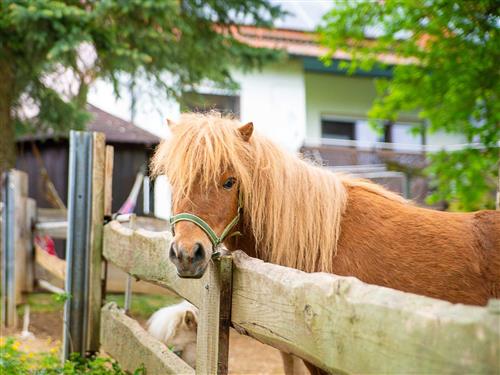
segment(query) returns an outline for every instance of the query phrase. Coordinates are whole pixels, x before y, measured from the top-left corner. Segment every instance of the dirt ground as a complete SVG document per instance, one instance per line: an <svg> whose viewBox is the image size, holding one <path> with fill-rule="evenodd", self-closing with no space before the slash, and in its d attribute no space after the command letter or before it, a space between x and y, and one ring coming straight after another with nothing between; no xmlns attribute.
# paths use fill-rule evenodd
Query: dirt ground
<svg viewBox="0 0 500 375"><path fill-rule="evenodd" d="M252 374L273 375L284 374L281 356L278 350L263 344L246 336L240 335L235 331L231 329L230 338L229 368L230 374ZM36 352L41 351L47 351L59 347L62 336L62 311L50 312L35 312L30 314L30 322L29 331L33 333L34 337L24 339L20 339L23 350ZM13 335L18 336L20 333L20 329L13 331L4 331L1 335Z"/></svg>

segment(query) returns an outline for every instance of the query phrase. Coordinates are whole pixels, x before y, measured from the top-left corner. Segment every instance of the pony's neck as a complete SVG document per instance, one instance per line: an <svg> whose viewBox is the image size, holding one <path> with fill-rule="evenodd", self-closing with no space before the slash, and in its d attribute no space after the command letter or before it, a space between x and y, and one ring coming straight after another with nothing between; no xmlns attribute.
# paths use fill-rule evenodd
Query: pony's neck
<svg viewBox="0 0 500 375"><path fill-rule="evenodd" d="M225 244L230 251L238 250L242 250L248 255L252 257L259 257L256 248L256 243L251 227L245 224L243 216L242 219L236 228L237 231L242 235L230 237Z"/></svg>
<svg viewBox="0 0 500 375"><path fill-rule="evenodd" d="M254 241L255 256L266 261L307 271L320 271L331 272L331 259L335 254L340 231L341 217L346 205L347 193L341 177L317 166L313 166L294 156L275 150L270 150L269 155L261 156L261 160L268 160L262 165L256 165L254 181L251 187L245 186L244 192L249 195L245 199L244 216L247 227L243 228L244 238L241 243L248 246L247 252Z"/></svg>

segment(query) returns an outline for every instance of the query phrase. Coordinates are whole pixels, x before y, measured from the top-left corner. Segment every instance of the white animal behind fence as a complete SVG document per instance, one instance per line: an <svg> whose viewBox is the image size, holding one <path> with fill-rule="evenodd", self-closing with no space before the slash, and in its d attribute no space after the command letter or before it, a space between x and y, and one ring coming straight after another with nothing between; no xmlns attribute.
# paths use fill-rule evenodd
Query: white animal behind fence
<svg viewBox="0 0 500 375"><path fill-rule="evenodd" d="M155 312L147 322L148 332L154 337L165 344L171 350L183 359L186 363L195 369L196 359L196 340L198 321L198 309L193 305L186 301L181 302L181 303L163 308Z"/></svg>

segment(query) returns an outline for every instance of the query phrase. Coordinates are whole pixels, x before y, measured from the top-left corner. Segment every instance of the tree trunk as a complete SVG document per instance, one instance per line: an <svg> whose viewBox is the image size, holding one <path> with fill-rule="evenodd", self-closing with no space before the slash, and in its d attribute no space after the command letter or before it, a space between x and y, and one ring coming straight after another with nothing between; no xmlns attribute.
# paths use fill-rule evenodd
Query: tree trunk
<svg viewBox="0 0 500 375"><path fill-rule="evenodd" d="M10 64L4 61L0 61L0 173L10 168L14 167L16 156L15 133L13 117L12 119L12 109L14 93L13 82L13 77Z"/></svg>

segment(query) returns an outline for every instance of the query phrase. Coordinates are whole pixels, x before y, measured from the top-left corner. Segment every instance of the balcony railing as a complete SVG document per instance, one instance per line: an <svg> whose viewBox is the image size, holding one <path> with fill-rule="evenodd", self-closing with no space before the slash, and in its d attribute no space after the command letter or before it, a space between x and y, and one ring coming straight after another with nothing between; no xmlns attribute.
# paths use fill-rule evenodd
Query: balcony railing
<svg viewBox="0 0 500 375"><path fill-rule="evenodd" d="M357 140L334 139L330 138L307 138L304 143L305 147L335 146L344 147L350 147L362 150L371 150L375 149L380 150L387 150L408 153L417 153L445 151L458 151L466 148L481 149L486 148L480 143L465 143L445 145L417 144L396 143L380 142L376 142ZM496 144L500 147L500 141Z"/></svg>

